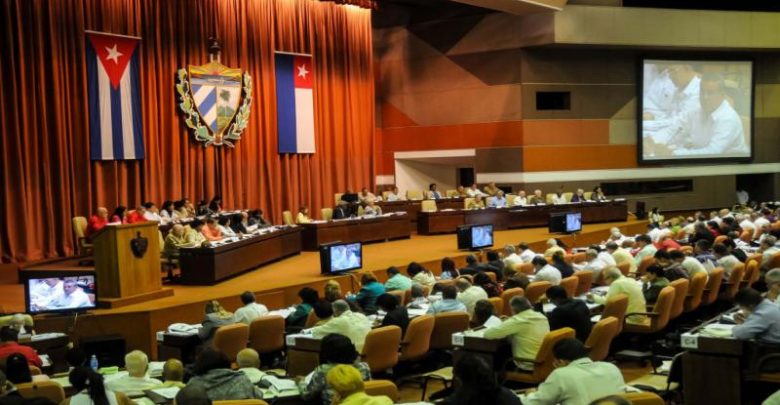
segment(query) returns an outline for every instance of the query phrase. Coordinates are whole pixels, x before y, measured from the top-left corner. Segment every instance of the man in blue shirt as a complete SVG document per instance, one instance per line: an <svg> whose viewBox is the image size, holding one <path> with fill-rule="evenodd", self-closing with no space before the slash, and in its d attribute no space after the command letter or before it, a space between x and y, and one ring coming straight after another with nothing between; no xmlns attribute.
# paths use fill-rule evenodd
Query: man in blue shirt
<svg viewBox="0 0 780 405"><path fill-rule="evenodd" d="M502 208L507 206L507 201L504 195L504 191L499 190L496 194L490 201L488 205L488 207L495 208Z"/></svg>
<svg viewBox="0 0 780 405"><path fill-rule="evenodd" d="M780 307L768 300L763 298L757 290L750 288L745 288L736 293L734 300L740 308L741 312L735 316L735 321L739 324L732 329L732 333L735 338L744 340L753 339L766 343L776 344L780 344Z"/></svg>
<svg viewBox="0 0 780 405"><path fill-rule="evenodd" d="M443 299L436 302L431 305L426 313L432 314L436 314L448 312L467 312L467 308L462 302L457 300L457 287L449 285L442 288L442 295Z"/></svg>
<svg viewBox="0 0 780 405"><path fill-rule="evenodd" d="M400 271L394 266L392 266L387 269L388 280L386 281L384 286L386 291L390 291L397 290L404 291L410 289L412 285L412 280L408 277L400 273Z"/></svg>

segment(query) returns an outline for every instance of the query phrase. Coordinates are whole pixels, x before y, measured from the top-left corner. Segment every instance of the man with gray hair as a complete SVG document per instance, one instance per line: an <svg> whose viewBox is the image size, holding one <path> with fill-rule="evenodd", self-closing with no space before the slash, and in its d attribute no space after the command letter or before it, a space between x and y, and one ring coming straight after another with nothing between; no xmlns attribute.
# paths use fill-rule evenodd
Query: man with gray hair
<svg viewBox="0 0 780 405"><path fill-rule="evenodd" d="M617 266L623 263L629 263L629 273L635 273L637 269L637 266L634 258L629 251L620 246L615 242L608 242L606 245L606 252L610 254L614 260Z"/></svg>
<svg viewBox="0 0 780 405"><path fill-rule="evenodd" d="M547 247L548 247L544 254L545 257L552 257L553 255L556 251L561 251L565 256L565 250L559 246L557 240L553 238L549 238L547 242Z"/></svg>
<svg viewBox="0 0 780 405"><path fill-rule="evenodd" d="M506 319L499 325L488 328L484 332L484 338L489 339L500 339L509 338L514 358L535 359L545 335L550 331L548 319L542 314L533 310L531 303L527 298L520 296L514 296L509 303L513 311L513 316ZM530 363L514 361L517 367L524 370L532 370L534 366Z"/></svg>
<svg viewBox="0 0 780 405"><path fill-rule="evenodd" d="M487 292L482 288L478 286L474 286L465 278L459 278L456 282L456 286L459 292L457 296L457 300L463 303L466 307L471 318L474 314L474 309L477 301L484 299L487 300L488 298Z"/></svg>
<svg viewBox="0 0 780 405"><path fill-rule="evenodd" d="M763 237L760 243L760 247L758 252L762 254L761 269L767 271L770 264L774 255L780 253L780 248L776 247L777 239L774 235L767 235Z"/></svg>
<svg viewBox="0 0 780 405"><path fill-rule="evenodd" d="M505 269L510 269L514 271L516 267L523 262L522 258L517 254L515 246L511 244L508 244L504 247L505 255L503 260Z"/></svg>
<svg viewBox="0 0 780 405"><path fill-rule="evenodd" d="M360 352L365 342L366 337L370 331L372 323L365 315L351 311L348 303L344 300L337 300L332 303L333 317L324 324L311 329L313 337L320 339L332 333L336 333L348 337Z"/></svg>
<svg viewBox="0 0 780 405"><path fill-rule="evenodd" d="M603 283L609 287L606 296L594 295L592 292L587 295L588 300L601 304L605 304L609 300L620 294L626 295L628 299L627 313L646 313L646 301L639 283L634 280L624 276L617 268L609 268L604 270L602 275ZM626 318L627 322L634 323L642 323L647 318L643 315L633 315Z"/></svg>
<svg viewBox="0 0 780 405"><path fill-rule="evenodd" d="M780 268L775 268L767 272L764 277L767 289L766 298L771 301L779 305L780 305L780 300L777 299L780 295Z"/></svg>
<svg viewBox="0 0 780 405"><path fill-rule="evenodd" d="M429 305L429 300L425 296L425 291L423 286L414 282L410 290L410 294L411 302L407 304L407 307L412 308L418 309L425 308Z"/></svg>
<svg viewBox="0 0 780 405"><path fill-rule="evenodd" d="M127 375L121 376L110 380L106 382L106 388L112 391L126 393L130 393L141 392L147 389L162 385L161 381L148 377L148 357L143 351L135 350L125 355L125 366L127 370Z"/></svg>
<svg viewBox="0 0 780 405"><path fill-rule="evenodd" d="M261 363L259 355L254 349L248 348L240 350L237 356L236 362L238 366L239 371L246 375L253 384L256 384L267 375L259 369Z"/></svg>

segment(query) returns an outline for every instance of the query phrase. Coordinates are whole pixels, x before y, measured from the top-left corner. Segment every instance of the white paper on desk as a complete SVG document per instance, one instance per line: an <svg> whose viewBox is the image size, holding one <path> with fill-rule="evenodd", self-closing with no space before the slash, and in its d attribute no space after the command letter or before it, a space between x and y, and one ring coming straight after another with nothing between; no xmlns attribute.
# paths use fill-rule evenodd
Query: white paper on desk
<svg viewBox="0 0 780 405"><path fill-rule="evenodd" d="M596 323L600 321L601 320L601 316L602 315L598 314L591 317L591 322Z"/></svg>
<svg viewBox="0 0 780 405"><path fill-rule="evenodd" d="M39 341L57 338L61 337L66 335L63 333L59 333L53 332L55 333L43 333L31 336L30 339L32 341Z"/></svg>
<svg viewBox="0 0 780 405"><path fill-rule="evenodd" d="M737 325L725 324L719 324L711 324L704 326L700 333L702 336L706 336L722 338L727 338L732 336L732 329Z"/></svg>
<svg viewBox="0 0 780 405"><path fill-rule="evenodd" d="M484 332L487 328L480 328L482 329L474 330L468 330L464 331L464 336L476 337L480 338L484 338Z"/></svg>
<svg viewBox="0 0 780 405"><path fill-rule="evenodd" d="M261 379L270 383L272 387L279 391L292 390L298 388L294 380L288 379L282 379L271 375L267 375Z"/></svg>
<svg viewBox="0 0 780 405"><path fill-rule="evenodd" d="M495 327L495 326L499 326L502 322L500 318L496 316L492 316L482 325L486 328Z"/></svg>
<svg viewBox="0 0 780 405"><path fill-rule="evenodd" d="M43 368L44 367L48 367L52 365L52 364L51 360L47 354L40 354L39 357L41 359Z"/></svg>
<svg viewBox="0 0 780 405"><path fill-rule="evenodd" d="M164 388L152 389L151 392L153 392L161 396L166 399L170 399L168 400L174 399L177 394L180 390L180 388L178 387L166 387Z"/></svg>
<svg viewBox="0 0 780 405"><path fill-rule="evenodd" d="M275 310L269 312L268 315L278 315L284 318L287 318L290 314L294 312L296 310L293 308L284 308L282 309Z"/></svg>
<svg viewBox="0 0 780 405"><path fill-rule="evenodd" d="M427 308L410 308L407 310L409 317L420 316L425 315L427 312Z"/></svg>
<svg viewBox="0 0 780 405"><path fill-rule="evenodd" d="M148 363L148 372L151 377L160 376L162 375L163 370L165 362L157 361L152 361Z"/></svg>

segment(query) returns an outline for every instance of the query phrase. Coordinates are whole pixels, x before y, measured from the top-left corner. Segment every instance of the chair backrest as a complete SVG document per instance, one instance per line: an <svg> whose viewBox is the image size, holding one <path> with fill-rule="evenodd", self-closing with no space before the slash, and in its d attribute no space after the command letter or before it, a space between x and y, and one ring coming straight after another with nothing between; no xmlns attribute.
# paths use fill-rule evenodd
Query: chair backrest
<svg viewBox="0 0 780 405"><path fill-rule="evenodd" d="M753 231L749 229L747 229L741 232L739 239L747 243L751 243L753 235Z"/></svg>
<svg viewBox="0 0 780 405"><path fill-rule="evenodd" d="M654 393L650 392L632 392L630 393L626 393L618 394L618 396L627 400L633 405L665 405L665 400L658 395Z"/></svg>
<svg viewBox="0 0 780 405"><path fill-rule="evenodd" d="M387 293L392 295L396 297L398 300L400 306L405 306L406 304L406 291L404 290L393 290L391 291L387 291ZM407 291L411 292L411 289Z"/></svg>
<svg viewBox="0 0 780 405"><path fill-rule="evenodd" d="M569 253L568 253L564 255L564 262L567 264L572 265L573 263L573 255Z"/></svg>
<svg viewBox="0 0 780 405"><path fill-rule="evenodd" d="M435 321L433 315L422 315L411 320L408 326L402 341L401 350L401 355L400 360L416 360L426 355L430 347L430 341Z"/></svg>
<svg viewBox="0 0 780 405"><path fill-rule="evenodd" d="M322 208L321 211L321 216L324 221L331 221L333 216L333 209L331 208Z"/></svg>
<svg viewBox="0 0 780 405"><path fill-rule="evenodd" d="M450 198L459 196L459 193L457 189L447 189L445 193L446 197Z"/></svg>
<svg viewBox="0 0 780 405"><path fill-rule="evenodd" d="M545 293L552 285L549 281L537 281L529 284L527 287L525 294L526 298L530 301L531 304L535 304Z"/></svg>
<svg viewBox="0 0 780 405"><path fill-rule="evenodd" d="M365 212L365 210L363 206L361 204L359 207L358 205L357 215L359 216L363 216Z"/></svg>
<svg viewBox="0 0 780 405"><path fill-rule="evenodd" d="M470 203L471 204L475 199L472 197L465 197L463 203L464 204L463 207L464 209L468 209Z"/></svg>
<svg viewBox="0 0 780 405"><path fill-rule="evenodd" d="M430 341L430 350L437 350L448 349L452 348L452 333L461 332L469 328L469 324L470 318L468 313L462 312L447 312L438 314L434 316L434 325Z"/></svg>
<svg viewBox="0 0 780 405"><path fill-rule="evenodd" d="M238 352L246 347L249 339L249 326L244 324L233 324L219 327L214 335L213 344L214 348L224 353L231 362L235 362Z"/></svg>
<svg viewBox="0 0 780 405"><path fill-rule="evenodd" d="M492 272L485 272L485 273L493 283L495 283L497 282L497 278L496 273Z"/></svg>
<svg viewBox="0 0 780 405"><path fill-rule="evenodd" d="M41 397L45 398L57 404L61 403L66 397L63 387L58 383L54 381L43 381L39 382L36 382L17 384L16 387L20 395L26 399Z"/></svg>
<svg viewBox="0 0 780 405"><path fill-rule="evenodd" d="M286 211L283 211L283 221L285 224L286 225L293 225L294 223L292 212L288 210L284 210Z"/></svg>
<svg viewBox="0 0 780 405"><path fill-rule="evenodd" d="M703 272L699 272L690 279L690 284L684 306L684 312L688 313L698 308L701 304L704 292L707 282L707 275Z"/></svg>
<svg viewBox="0 0 780 405"><path fill-rule="evenodd" d="M630 267L631 263L628 261L624 261L624 262L617 264L617 267L624 276L628 276L630 271Z"/></svg>
<svg viewBox="0 0 780 405"><path fill-rule="evenodd" d="M516 268L517 272L527 275L533 275L535 272L535 268L533 264L531 263L522 263L516 266Z"/></svg>
<svg viewBox="0 0 780 405"><path fill-rule="evenodd" d="M88 225L87 218L82 216L76 216L72 218L72 225L74 233L77 239L86 237L87 223Z"/></svg>
<svg viewBox="0 0 780 405"><path fill-rule="evenodd" d="M602 318L593 328L588 338L585 343L585 347L589 350L589 357L594 361L602 361L608 356L611 343L614 338L618 334L619 328L618 320L614 317L610 317Z"/></svg>
<svg viewBox="0 0 780 405"><path fill-rule="evenodd" d="M618 320L618 335L622 330L624 321L628 306L628 296L624 294L618 294L606 301L602 314L602 318L613 317Z"/></svg>
<svg viewBox="0 0 780 405"><path fill-rule="evenodd" d="M712 244L721 244L726 240L728 239L728 236L726 235L719 235L714 239L714 243Z"/></svg>
<svg viewBox="0 0 780 405"><path fill-rule="evenodd" d="M648 267L656 262L656 261L655 257L651 256L650 256L643 258L637 268L636 275L637 279L645 274Z"/></svg>
<svg viewBox="0 0 780 405"><path fill-rule="evenodd" d="M776 253L775 253L769 261L767 268L772 269L780 267L780 252Z"/></svg>
<svg viewBox="0 0 780 405"><path fill-rule="evenodd" d="M446 286L454 286L456 285L456 281L453 279L442 279L436 281L435 286L439 286L440 288Z"/></svg>
<svg viewBox="0 0 780 405"><path fill-rule="evenodd" d="M745 272L741 284L740 289L747 287L751 287L760 277L760 259L748 258L745 269Z"/></svg>
<svg viewBox="0 0 780 405"><path fill-rule="evenodd" d="M740 287L740 284L743 278L745 271L745 265L741 263L736 265L733 269L729 278L729 285L724 295L724 299L733 299Z"/></svg>
<svg viewBox="0 0 780 405"><path fill-rule="evenodd" d="M589 270L585 270L581 271L578 271L573 274L578 278L578 283L577 288L575 292L575 296L578 296L588 292L591 287L593 279L593 272Z"/></svg>
<svg viewBox="0 0 780 405"><path fill-rule="evenodd" d="M435 212L437 211L437 207L436 202L435 200L423 200L421 204L421 211L426 212Z"/></svg>
<svg viewBox="0 0 780 405"><path fill-rule="evenodd" d="M284 318L278 315L270 315L255 319L249 326L249 342L248 346L260 353L271 353L283 349L285 344L285 322Z"/></svg>
<svg viewBox="0 0 780 405"><path fill-rule="evenodd" d="M496 316L500 316L506 313L504 313L504 309L505 305L503 297L492 297L487 299L490 302L494 309L494 313Z"/></svg>
<svg viewBox="0 0 780 405"><path fill-rule="evenodd" d="M338 205L344 193L335 193L334 196L334 204L337 205Z"/></svg>
<svg viewBox="0 0 780 405"><path fill-rule="evenodd" d="M399 356L398 349L400 345L402 332L400 327L393 325L383 327L375 328L370 331L367 336L362 351L362 358L369 366L372 373L381 372L389 369L395 366L398 362Z"/></svg>
<svg viewBox="0 0 780 405"><path fill-rule="evenodd" d="M547 204L552 204L553 202L553 197L557 194L551 193L547 193L545 197L545 200Z"/></svg>
<svg viewBox="0 0 780 405"><path fill-rule="evenodd" d="M592 196L593 192L591 191L586 191L583 193L583 197L587 200L590 200Z"/></svg>
<svg viewBox="0 0 780 405"><path fill-rule="evenodd" d="M307 329L314 327L320 320L317 316L313 309L308 313L307 319L304 328Z"/></svg>
<svg viewBox="0 0 780 405"><path fill-rule="evenodd" d="M41 375L43 374L42 370L36 366L32 365L29 365L28 367L30 371L30 375L32 376Z"/></svg>
<svg viewBox="0 0 780 405"><path fill-rule="evenodd" d="M423 198L423 194L422 190L407 190L406 195L408 200L422 200Z"/></svg>
<svg viewBox="0 0 780 405"><path fill-rule="evenodd" d="M573 196L573 192L564 192L562 195L568 203L569 202L570 202Z"/></svg>
<svg viewBox="0 0 780 405"><path fill-rule="evenodd" d="M503 310L502 312L496 312L496 315L502 315L511 316L512 314L511 307L509 303L512 297L517 296L521 296L525 294L523 288L517 287L503 291L500 297L503 302L502 306Z"/></svg>
<svg viewBox="0 0 780 405"><path fill-rule="evenodd" d="M576 264L582 263L586 261L587 257L585 252L577 252L579 253L575 253L572 257L572 262Z"/></svg>
<svg viewBox="0 0 780 405"><path fill-rule="evenodd" d="M574 329L567 327L560 329L554 330L547 333L543 339L535 360L535 366L533 372L533 379L540 382L545 380L554 369L553 362L554 357L552 351L556 343L567 338L575 338L575 333Z"/></svg>
<svg viewBox="0 0 780 405"><path fill-rule="evenodd" d="M670 285L663 288L659 294L658 298L653 308L653 312L659 315L651 317L651 327L650 325L651 332L656 332L661 330L666 327L671 317L672 308L675 300L675 288Z"/></svg>
<svg viewBox="0 0 780 405"><path fill-rule="evenodd" d="M724 271L722 268L716 268L709 274L709 278L705 290L701 306L702 305L708 305L713 303L716 301L719 294L720 287L722 283Z"/></svg>
<svg viewBox="0 0 780 405"><path fill-rule="evenodd" d="M685 300L687 296L689 288L690 282L688 279L683 278L672 281L669 285L675 288L675 295L670 314L670 319L675 319L683 313Z"/></svg>
<svg viewBox="0 0 780 405"><path fill-rule="evenodd" d="M577 288L579 284L579 278L573 275L572 276L561 279L560 286L565 289L568 297L572 298L576 296Z"/></svg>
<svg viewBox="0 0 780 405"><path fill-rule="evenodd" d="M400 400L399 392L397 387L392 381L388 380L371 380L364 382L364 389L366 394L372 396L387 396L395 403Z"/></svg>
<svg viewBox="0 0 780 405"><path fill-rule="evenodd" d="M506 200L507 206L511 207L512 206L514 205L514 200L515 202L516 195L512 194L507 194L506 196Z"/></svg>

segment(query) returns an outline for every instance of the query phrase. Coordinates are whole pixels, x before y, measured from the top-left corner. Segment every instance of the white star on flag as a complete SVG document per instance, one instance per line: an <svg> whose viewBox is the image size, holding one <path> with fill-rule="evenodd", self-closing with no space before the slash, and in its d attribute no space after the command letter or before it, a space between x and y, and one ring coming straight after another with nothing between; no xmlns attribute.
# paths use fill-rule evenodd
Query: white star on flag
<svg viewBox="0 0 780 405"><path fill-rule="evenodd" d="M106 51L108 52L108 56L105 58L108 60L113 60L117 65L118 63L118 58L123 55L122 53L118 52L116 43L113 47L114 48L105 47Z"/></svg>
<svg viewBox="0 0 780 405"><path fill-rule="evenodd" d="M297 68L298 70L298 76L303 78L305 79L307 74L310 72L306 70L305 65L302 65Z"/></svg>

